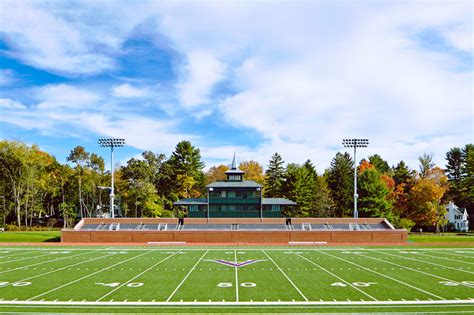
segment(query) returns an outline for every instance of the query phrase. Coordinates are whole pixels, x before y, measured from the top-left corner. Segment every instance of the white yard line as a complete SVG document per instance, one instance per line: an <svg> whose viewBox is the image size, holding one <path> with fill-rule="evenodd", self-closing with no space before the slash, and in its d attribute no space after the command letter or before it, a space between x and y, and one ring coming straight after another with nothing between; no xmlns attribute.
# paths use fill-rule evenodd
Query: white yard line
<svg viewBox="0 0 474 315"><path fill-rule="evenodd" d="M186 275L175 289L171 294L166 301L167 302L169 302L174 295L179 289L192 272L193 271L194 271L196 267L202 260L209 251L209 249L207 249L203 255L202 255L191 269Z"/></svg>
<svg viewBox="0 0 474 315"><path fill-rule="evenodd" d="M45 254L37 256L34 255L17 259L12 260L8 261L4 261L0 262L0 264L12 263L15 262L25 260L36 258L43 257L43 256L54 255L52 254L49 253Z"/></svg>
<svg viewBox="0 0 474 315"><path fill-rule="evenodd" d="M474 263L473 262L469 262L456 259L452 258L436 256L434 256L427 254L419 252L415 255L420 255L424 256L438 259L442 259L451 261L458 262L465 264L474 265Z"/></svg>
<svg viewBox="0 0 474 315"><path fill-rule="evenodd" d="M437 298L441 300L446 300L444 298L427 291L397 279L383 274L374 270L367 268L363 266L350 261L348 261L340 257L327 253L323 253L323 254L337 259L356 266L363 269L376 274L409 287L414 289L416 290ZM318 252L320 251L315 250Z"/></svg>
<svg viewBox="0 0 474 315"><path fill-rule="evenodd" d="M238 267L236 266L234 266L235 270L235 279L236 285L235 283L236 293L236 302L239 302L239 289L238 272ZM234 250L235 262L236 265L238 263L237 258L237 250Z"/></svg>
<svg viewBox="0 0 474 315"><path fill-rule="evenodd" d="M44 261L33 264L15 268L3 271L0 271L0 274L6 273L10 272L27 268L42 264L49 263L61 260L79 256L84 255L89 253L91 252L84 252L82 253L69 256L66 256L59 258L51 260ZM39 255L38 257L40 257Z"/></svg>
<svg viewBox="0 0 474 315"><path fill-rule="evenodd" d="M28 299L27 301L32 301L32 300L45 295L49 293L57 290L75 283L87 278L116 266L129 261L137 258L150 253L154 251L152 250L151 250L147 252L127 259L114 264L102 269L87 275L75 280L71 281L67 283L45 292Z"/></svg>
<svg viewBox="0 0 474 315"><path fill-rule="evenodd" d="M134 280L163 262L174 256L180 252L182 251L180 250L170 255L165 258L154 264L150 267L146 269L137 275L112 290L95 301L97 301L98 302L124 286L130 283Z"/></svg>
<svg viewBox="0 0 474 315"><path fill-rule="evenodd" d="M16 282L21 282L44 276L52 273L66 269L82 264L90 262L96 260L106 258L117 254L111 254L109 255L97 257L84 261L80 262L70 265L63 267L50 271L33 276L19 280L15 281ZM13 285L13 283L12 283L8 285Z"/></svg>
<svg viewBox="0 0 474 315"><path fill-rule="evenodd" d="M402 265L389 261L375 257L368 256L361 254L355 254L357 255L366 258L368 258L383 262L389 264L402 268L406 269L420 273L430 276L440 279L453 282L458 282L455 280L453 280L440 276L416 269Z"/></svg>
<svg viewBox="0 0 474 315"><path fill-rule="evenodd" d="M465 254L454 253L438 252L442 254L449 255L458 257L467 258L474 258L474 256L467 255ZM420 251L425 252L423 251L428 251L427 249L423 249ZM471 253L474 254L474 251Z"/></svg>
<svg viewBox="0 0 474 315"><path fill-rule="evenodd" d="M399 255L390 254L388 253L383 253L386 255L393 256L399 258L415 261L424 263L448 269L454 270L460 272L468 273L470 274L474 274L474 272L469 271L465 270L457 269L458 268L450 267L445 265L441 265L439 264L417 259L403 256ZM377 250L370 250L374 252L380 252Z"/></svg>
<svg viewBox="0 0 474 315"><path fill-rule="evenodd" d="M28 254L34 251L35 250L26 250L26 251L18 253L12 255L8 255L0 258L6 258L6 259L22 255L27 254ZM2 250L0 246L0 251Z"/></svg>
<svg viewBox="0 0 474 315"><path fill-rule="evenodd" d="M268 258L278 269L285 277L290 283L304 299L307 303L309 301L306 297L301 291L293 282L280 267L265 251L266 250L262 250L262 251Z"/></svg>
<svg viewBox="0 0 474 315"><path fill-rule="evenodd" d="M294 253L294 254L303 259L307 261L321 269L323 271L329 274L343 282L371 299L375 301L377 301L377 299L365 292L359 288L355 286L351 283L347 281L333 273L326 269L321 266L313 261L305 257L300 254Z"/></svg>

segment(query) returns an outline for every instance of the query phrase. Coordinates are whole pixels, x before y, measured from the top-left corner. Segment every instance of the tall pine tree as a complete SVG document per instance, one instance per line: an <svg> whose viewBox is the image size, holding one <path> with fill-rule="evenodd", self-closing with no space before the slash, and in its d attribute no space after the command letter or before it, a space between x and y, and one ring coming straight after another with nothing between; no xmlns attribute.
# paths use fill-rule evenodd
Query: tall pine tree
<svg viewBox="0 0 474 315"><path fill-rule="evenodd" d="M462 201L461 206L466 207L470 216L472 222L474 218L474 144L468 144L462 149L463 159L463 163L461 168L462 174L461 184L462 194Z"/></svg>
<svg viewBox="0 0 474 315"><path fill-rule="evenodd" d="M385 183L382 179L377 169L373 168L368 168L359 175L358 187L359 201L360 217L385 217L389 219L389 221L393 221L392 212L391 214L392 202L388 199L389 190Z"/></svg>
<svg viewBox="0 0 474 315"><path fill-rule="evenodd" d="M352 214L353 202L353 181L354 163L350 156L347 152L343 154L338 152L331 162L331 165L327 172L328 176L328 185L330 189L332 197L336 205L336 216L349 216Z"/></svg>
<svg viewBox="0 0 474 315"><path fill-rule="evenodd" d="M285 179L282 184L283 196L296 202L297 206L293 210L290 216L303 217L307 217L312 209L313 194L314 188L314 175L309 168L295 164L288 164L285 174Z"/></svg>
<svg viewBox="0 0 474 315"><path fill-rule="evenodd" d="M377 154L373 154L375 155L369 156L369 161L375 168L380 174L385 174L389 173L390 169L390 167L387 161L383 160L381 156Z"/></svg>
<svg viewBox="0 0 474 315"><path fill-rule="evenodd" d="M446 158L447 162L445 171L448 178L448 181L450 186L448 194L449 198L456 204L459 205L463 203L462 192L463 167L464 161L464 155L460 148L455 147L450 149L450 151L446 153Z"/></svg>
<svg viewBox="0 0 474 315"><path fill-rule="evenodd" d="M265 197L282 197L282 184L284 176L285 171L283 166L284 162L281 156L277 153L274 153L269 162L268 168L265 174Z"/></svg>

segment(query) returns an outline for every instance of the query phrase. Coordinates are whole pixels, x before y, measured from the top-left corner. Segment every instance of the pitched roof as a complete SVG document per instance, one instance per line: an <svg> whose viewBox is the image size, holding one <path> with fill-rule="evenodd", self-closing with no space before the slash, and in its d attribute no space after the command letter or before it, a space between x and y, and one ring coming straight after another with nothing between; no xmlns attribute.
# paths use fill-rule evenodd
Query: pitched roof
<svg viewBox="0 0 474 315"><path fill-rule="evenodd" d="M255 188L259 187L263 187L262 185L253 181L249 180L244 180L242 181L234 181L236 182L230 181L218 181L211 183L206 186L206 188L224 188L228 187L232 188L239 187L247 188L251 188L255 187Z"/></svg>
<svg viewBox="0 0 474 315"><path fill-rule="evenodd" d="M176 201L172 204L176 205L207 205L207 201L206 198L187 198Z"/></svg>
<svg viewBox="0 0 474 315"><path fill-rule="evenodd" d="M289 200L285 198L262 198L262 204L265 205L297 205L297 203L293 201Z"/></svg>

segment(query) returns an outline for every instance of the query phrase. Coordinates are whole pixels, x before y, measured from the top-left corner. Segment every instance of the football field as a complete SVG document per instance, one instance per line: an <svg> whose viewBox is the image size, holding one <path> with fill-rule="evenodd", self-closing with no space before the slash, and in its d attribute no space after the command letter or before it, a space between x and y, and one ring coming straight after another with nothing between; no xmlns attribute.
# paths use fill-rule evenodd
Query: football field
<svg viewBox="0 0 474 315"><path fill-rule="evenodd" d="M12 312L61 312L184 312L229 312L233 311L246 312L305 312L354 312L409 311L467 313L474 312L474 248L341 247L311 247L293 248L265 247L261 248L185 247L164 248L160 247L0 247L0 310Z"/></svg>

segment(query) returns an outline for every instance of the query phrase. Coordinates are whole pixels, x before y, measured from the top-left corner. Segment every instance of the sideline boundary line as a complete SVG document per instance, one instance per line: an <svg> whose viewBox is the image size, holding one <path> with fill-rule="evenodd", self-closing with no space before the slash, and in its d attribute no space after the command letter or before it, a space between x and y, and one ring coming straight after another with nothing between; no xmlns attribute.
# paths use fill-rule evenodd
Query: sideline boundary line
<svg viewBox="0 0 474 315"><path fill-rule="evenodd" d="M387 306L402 305L457 305L474 304L474 300L422 300L418 301L414 300L398 301L317 301L288 301L248 302L223 301L207 302L149 302L143 301L139 302L129 301L125 302L121 301L104 302L88 301L30 301L20 301L0 301L0 305L24 305L28 306L35 305L41 306L45 305L58 306L139 306L201 306L238 305L242 306L246 305L251 306L263 306L267 305L276 306L293 306L301 305L306 306L311 305L332 306L330 305L341 306L345 305L352 306L389 305Z"/></svg>

